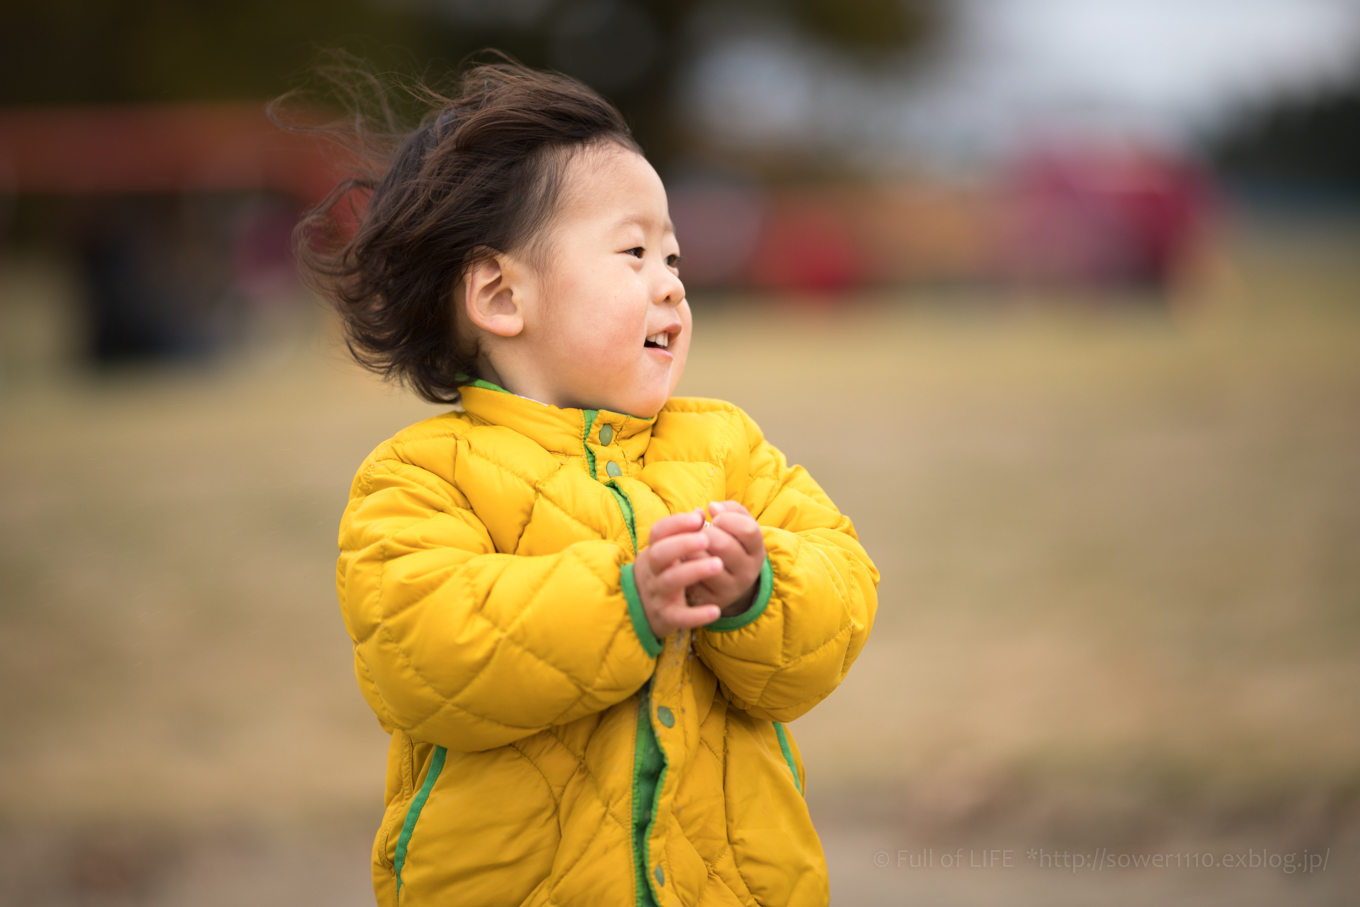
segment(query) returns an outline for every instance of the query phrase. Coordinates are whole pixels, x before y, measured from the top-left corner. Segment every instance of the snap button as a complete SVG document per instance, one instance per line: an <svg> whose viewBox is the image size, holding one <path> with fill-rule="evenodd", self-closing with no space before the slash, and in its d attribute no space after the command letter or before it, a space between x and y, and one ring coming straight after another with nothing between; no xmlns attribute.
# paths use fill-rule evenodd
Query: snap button
<svg viewBox="0 0 1360 907"><path fill-rule="evenodd" d="M606 466L606 472L609 477L616 478L620 476L622 471L618 464L612 461L609 461Z"/></svg>
<svg viewBox="0 0 1360 907"><path fill-rule="evenodd" d="M664 886L665 880L664 872L661 866L658 864L655 869L654 874L657 881L658 885Z"/></svg>
<svg viewBox="0 0 1360 907"><path fill-rule="evenodd" d="M674 726L675 720L673 712L667 706L659 706L657 713L658 720L666 727L669 728Z"/></svg>
<svg viewBox="0 0 1360 907"><path fill-rule="evenodd" d="M601 445L607 446L612 442L614 433L612 426L606 423L600 428L599 437Z"/></svg>

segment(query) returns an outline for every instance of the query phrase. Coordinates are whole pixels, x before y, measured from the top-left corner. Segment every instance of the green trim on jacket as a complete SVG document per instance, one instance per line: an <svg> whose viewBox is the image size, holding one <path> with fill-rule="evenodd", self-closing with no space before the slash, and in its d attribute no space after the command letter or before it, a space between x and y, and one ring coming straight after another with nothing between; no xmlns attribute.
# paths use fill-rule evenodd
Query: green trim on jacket
<svg viewBox="0 0 1360 907"><path fill-rule="evenodd" d="M441 773L445 762L447 751L444 746L436 746L433 751L424 782L408 808L398 840L395 853L394 866L398 895L402 886L402 872L406 859L410 840L420 815L423 810L433 787Z"/></svg>
<svg viewBox="0 0 1360 907"><path fill-rule="evenodd" d="M704 630L720 632L730 632L746 626L756 620L768 606L773 590L773 574L770 560L768 554L762 564L758 579L756 595L750 607L742 613L728 617L723 617L703 627Z"/></svg>

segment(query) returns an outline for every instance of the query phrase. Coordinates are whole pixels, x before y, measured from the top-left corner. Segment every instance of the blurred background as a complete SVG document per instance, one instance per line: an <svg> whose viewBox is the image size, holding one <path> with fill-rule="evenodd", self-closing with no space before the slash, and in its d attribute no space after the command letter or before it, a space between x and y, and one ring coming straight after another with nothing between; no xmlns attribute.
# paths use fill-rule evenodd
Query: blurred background
<svg viewBox="0 0 1360 907"><path fill-rule="evenodd" d="M33 905L371 904L367 849L380 815L386 739L357 693L333 585L336 528L353 472L367 452L401 427L438 411L349 364L331 315L299 286L287 240L296 217L334 184L342 157L267 120L264 102L309 81L320 51L343 48L398 76L439 81L485 46L580 77L619 103L667 184L695 317L696 343L681 392L733 399L852 516L883 577L875 634L845 685L795 725L838 904L1342 904L1360 885L1360 57L1360 2L1349 0L295 0L222 4L67 0L0 6L0 470L0 815L0 901Z"/></svg>

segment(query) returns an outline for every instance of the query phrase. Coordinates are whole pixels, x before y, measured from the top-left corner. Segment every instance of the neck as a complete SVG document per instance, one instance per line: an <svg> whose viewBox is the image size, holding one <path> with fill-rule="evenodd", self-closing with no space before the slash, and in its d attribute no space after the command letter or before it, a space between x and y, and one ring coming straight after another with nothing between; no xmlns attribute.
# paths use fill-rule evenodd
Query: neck
<svg viewBox="0 0 1360 907"><path fill-rule="evenodd" d="M478 374L482 379L513 393L519 393L516 389L510 386L491 361L485 354L479 354L476 361Z"/></svg>

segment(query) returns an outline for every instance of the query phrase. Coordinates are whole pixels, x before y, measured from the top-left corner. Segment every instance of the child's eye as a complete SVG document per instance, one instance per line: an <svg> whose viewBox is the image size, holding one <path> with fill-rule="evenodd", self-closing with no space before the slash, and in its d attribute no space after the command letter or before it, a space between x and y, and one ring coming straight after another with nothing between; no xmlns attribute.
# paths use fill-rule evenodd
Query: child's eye
<svg viewBox="0 0 1360 907"><path fill-rule="evenodd" d="M678 268L680 264L683 260L681 256L677 254L673 254L668 256L667 255L666 264L672 268Z"/></svg>
<svg viewBox="0 0 1360 907"><path fill-rule="evenodd" d="M632 255L640 259L643 257L644 249L643 247L636 247L626 250L626 254Z"/></svg>

